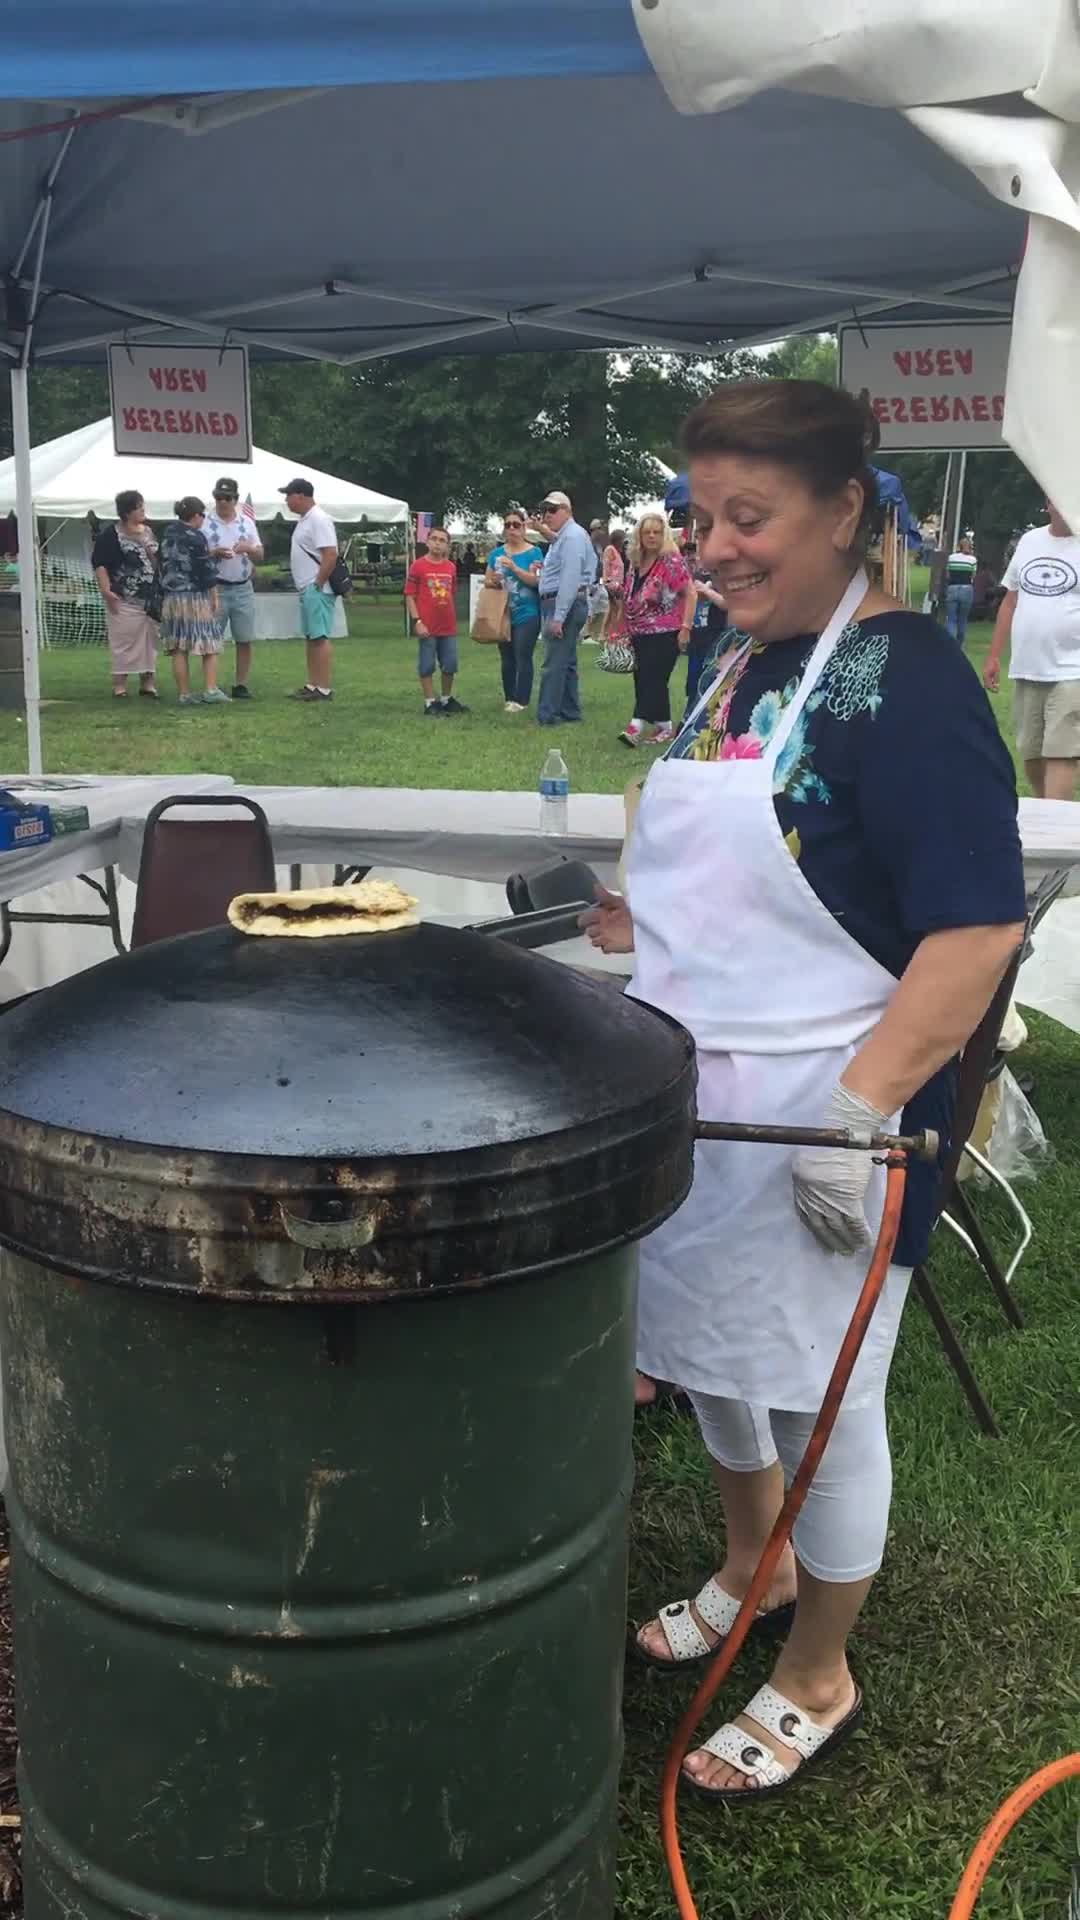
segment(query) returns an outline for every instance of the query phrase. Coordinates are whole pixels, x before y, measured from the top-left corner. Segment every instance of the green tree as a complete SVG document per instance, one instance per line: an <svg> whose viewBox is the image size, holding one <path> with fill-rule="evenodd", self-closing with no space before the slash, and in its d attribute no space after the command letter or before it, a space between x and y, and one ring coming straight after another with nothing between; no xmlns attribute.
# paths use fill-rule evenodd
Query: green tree
<svg viewBox="0 0 1080 1920"><path fill-rule="evenodd" d="M331 367L261 366L252 377L254 427L260 444L392 494L443 517L452 509L482 520L515 498L531 508L551 486L566 489L583 521L661 490L663 475L657 459L673 459L679 419L723 374L755 367L752 355L697 362L645 351L619 357L601 352L447 357L416 365L396 358L347 371Z"/></svg>
<svg viewBox="0 0 1080 1920"><path fill-rule="evenodd" d="M103 417L109 413L109 389L107 373L96 367L32 369L29 382L29 409L33 444L38 445ZM0 378L0 458L11 457L13 444L9 380L5 373Z"/></svg>
<svg viewBox="0 0 1080 1920"><path fill-rule="evenodd" d="M815 380L834 387L838 381L838 352L836 338L831 334L793 335L760 357L760 374L770 378Z"/></svg>
<svg viewBox="0 0 1080 1920"><path fill-rule="evenodd" d="M974 533L977 555L996 570L1002 568L1006 551L1013 537L1043 517L1044 492L1012 451L983 450L968 455L962 516L963 525ZM948 456L943 452L885 454L880 462L898 474L916 518L922 519L941 510Z"/></svg>

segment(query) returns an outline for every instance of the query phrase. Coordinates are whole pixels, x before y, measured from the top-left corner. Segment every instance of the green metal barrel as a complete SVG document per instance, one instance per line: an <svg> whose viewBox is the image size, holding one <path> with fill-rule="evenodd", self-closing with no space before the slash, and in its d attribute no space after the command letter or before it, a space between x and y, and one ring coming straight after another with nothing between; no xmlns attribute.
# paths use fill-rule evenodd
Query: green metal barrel
<svg viewBox="0 0 1080 1920"><path fill-rule="evenodd" d="M235 1914L386 1916L386 1920L610 1920L624 1638L635 1270L632 1240L678 1205L690 1179L694 1062L681 1030L569 970L464 933L424 927L364 940L256 941L227 930L162 944L80 976L8 1015L0 1041L0 1294L28 1920L219 1920ZM196 1016L215 1044L191 1045Z"/></svg>

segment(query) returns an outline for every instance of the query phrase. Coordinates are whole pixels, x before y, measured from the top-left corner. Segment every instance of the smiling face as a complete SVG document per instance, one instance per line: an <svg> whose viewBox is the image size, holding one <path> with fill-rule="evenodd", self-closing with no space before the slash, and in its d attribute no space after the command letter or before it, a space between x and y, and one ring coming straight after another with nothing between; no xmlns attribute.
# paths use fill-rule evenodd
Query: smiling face
<svg viewBox="0 0 1080 1920"><path fill-rule="evenodd" d="M690 489L696 512L700 564L709 572L723 597L731 624L767 643L822 630L851 577L854 541L863 505L862 488L853 480L831 499L816 498L798 474L783 464L761 457L725 453L696 457L689 466Z"/></svg>

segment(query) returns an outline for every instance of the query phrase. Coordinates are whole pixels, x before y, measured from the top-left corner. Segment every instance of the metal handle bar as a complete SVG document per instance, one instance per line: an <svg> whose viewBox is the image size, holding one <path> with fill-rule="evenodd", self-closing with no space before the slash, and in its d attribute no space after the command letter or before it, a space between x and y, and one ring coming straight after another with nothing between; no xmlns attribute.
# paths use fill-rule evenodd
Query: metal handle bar
<svg viewBox="0 0 1080 1920"><path fill-rule="evenodd" d="M737 1141L800 1147L804 1146L862 1150L874 1152L902 1152L915 1159L933 1162L938 1158L940 1143L938 1134L928 1129L909 1137L877 1132L866 1134L844 1129L815 1129L707 1121L699 1121L695 1130L699 1139Z"/></svg>

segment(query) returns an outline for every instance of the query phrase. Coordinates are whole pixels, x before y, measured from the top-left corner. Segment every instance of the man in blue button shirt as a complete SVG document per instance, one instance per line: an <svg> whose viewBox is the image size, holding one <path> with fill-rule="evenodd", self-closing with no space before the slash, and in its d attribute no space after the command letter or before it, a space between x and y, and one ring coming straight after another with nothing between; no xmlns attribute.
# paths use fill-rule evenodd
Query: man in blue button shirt
<svg viewBox="0 0 1080 1920"><path fill-rule="evenodd" d="M588 593L597 575L597 556L587 530L574 520L571 500L564 492L554 491L546 494L540 513L551 539L539 580L542 633L545 644L538 703L538 723L544 727L580 721L581 713L578 684L577 645L588 611Z"/></svg>

